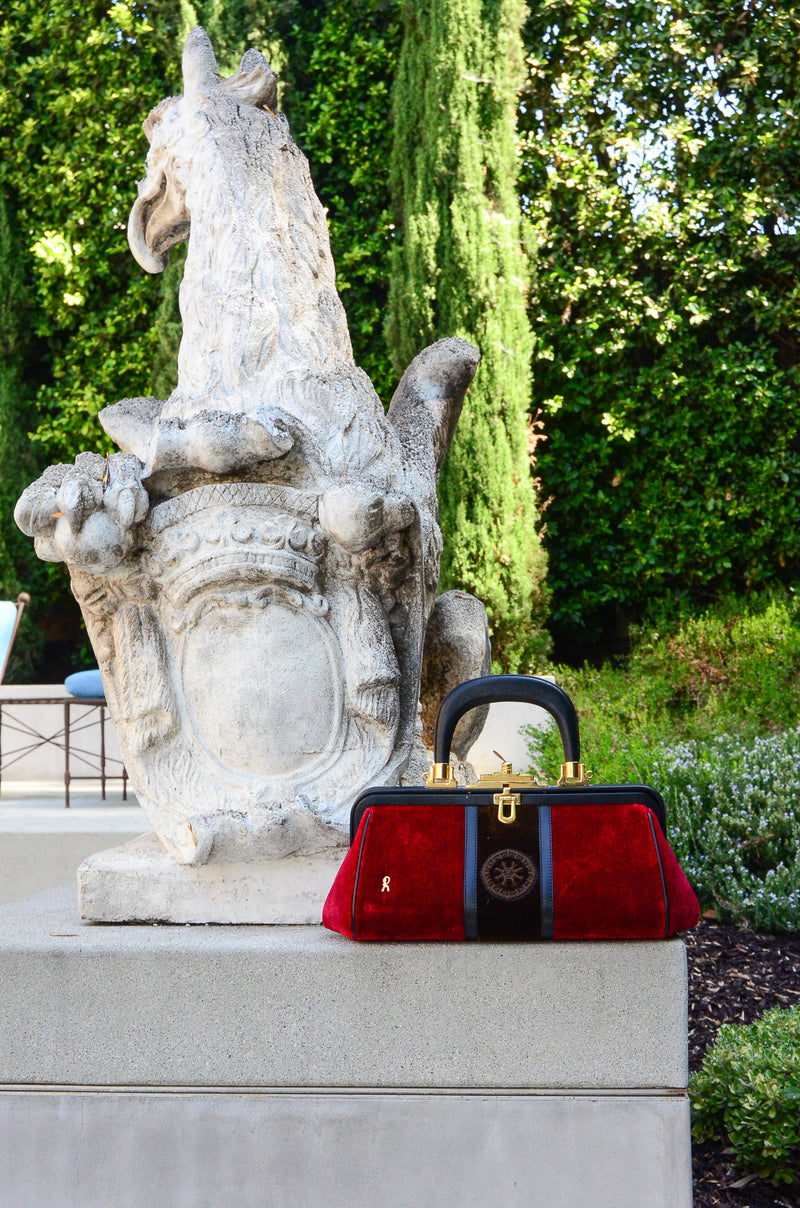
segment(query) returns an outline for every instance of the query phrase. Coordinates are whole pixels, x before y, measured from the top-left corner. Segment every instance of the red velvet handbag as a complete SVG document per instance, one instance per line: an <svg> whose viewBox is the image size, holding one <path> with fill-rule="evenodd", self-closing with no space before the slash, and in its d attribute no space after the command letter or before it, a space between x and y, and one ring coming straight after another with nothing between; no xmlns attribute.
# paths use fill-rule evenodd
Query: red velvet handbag
<svg viewBox="0 0 800 1208"><path fill-rule="evenodd" d="M356 940L444 941L449 940L605 940L665 938L698 924L699 904L667 840L664 801L654 789L639 785L589 785L580 757L579 728L574 706L562 689L539 677L502 675L467 681L449 693L438 710L434 739L434 762L425 788L372 787L360 795L351 812L351 845L325 903L323 925ZM479 783L458 790L449 761L450 744L458 719L472 707L509 699L545 707L557 721L566 756L557 786L543 786L503 764L500 774L481 777Z"/></svg>

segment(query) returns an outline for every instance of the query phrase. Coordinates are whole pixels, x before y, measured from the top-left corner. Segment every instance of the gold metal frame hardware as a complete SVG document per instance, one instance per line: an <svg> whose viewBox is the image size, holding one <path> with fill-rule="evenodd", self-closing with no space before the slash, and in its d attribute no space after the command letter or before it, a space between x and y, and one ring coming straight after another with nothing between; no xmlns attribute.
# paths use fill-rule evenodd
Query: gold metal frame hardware
<svg viewBox="0 0 800 1208"><path fill-rule="evenodd" d="M509 771L481 775L478 781L465 786L469 789L530 789L547 787L547 783L539 780L532 774L513 773L510 765L504 765Z"/></svg>
<svg viewBox="0 0 800 1208"><path fill-rule="evenodd" d="M560 776L557 782L557 786L576 785L584 785L589 783L589 776L583 763L572 761L567 761L561 765L561 769Z"/></svg>
<svg viewBox="0 0 800 1208"><path fill-rule="evenodd" d="M426 788L456 788L457 784L452 766L448 763L434 763L430 765L428 776L426 780Z"/></svg>
<svg viewBox="0 0 800 1208"><path fill-rule="evenodd" d="M467 785L467 789L499 789L493 795L493 803L498 806L498 821L503 824L510 824L516 821L516 810L521 801L521 794L514 789L529 790L548 787L531 774L514 773L511 763L506 762L496 750L495 753L501 761L500 772L481 775L478 781Z"/></svg>

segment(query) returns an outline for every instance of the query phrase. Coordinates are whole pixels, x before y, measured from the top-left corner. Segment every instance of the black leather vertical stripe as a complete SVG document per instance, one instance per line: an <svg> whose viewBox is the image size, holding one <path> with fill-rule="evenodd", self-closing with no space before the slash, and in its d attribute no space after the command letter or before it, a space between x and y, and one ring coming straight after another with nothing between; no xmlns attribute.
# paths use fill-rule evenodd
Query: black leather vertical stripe
<svg viewBox="0 0 800 1208"><path fill-rule="evenodd" d="M665 916L665 938L668 938L670 933L670 926L669 905L660 851L658 846L653 817L652 813L648 809L647 814L660 874L664 904Z"/></svg>
<svg viewBox="0 0 800 1208"><path fill-rule="evenodd" d="M366 837L372 815L371 810L366 820L362 834L355 879L352 902L351 920L353 939L356 940L356 904L362 859L363 855Z"/></svg>
<svg viewBox="0 0 800 1208"><path fill-rule="evenodd" d="M465 805L464 879L464 924L466 940L478 940L477 892L478 815L478 807L474 805Z"/></svg>
<svg viewBox="0 0 800 1208"><path fill-rule="evenodd" d="M477 917L479 940L533 940L541 937L539 874L539 807L535 805L517 805L515 821L507 824L500 821L497 803L478 806L477 879ZM514 893L513 878L516 874L522 882L522 893ZM505 882L504 871L512 877L511 883ZM519 866L515 874L513 868L515 863Z"/></svg>
<svg viewBox="0 0 800 1208"><path fill-rule="evenodd" d="M539 806L539 813L540 894L541 908L541 939L552 940L554 933L554 895L551 806Z"/></svg>

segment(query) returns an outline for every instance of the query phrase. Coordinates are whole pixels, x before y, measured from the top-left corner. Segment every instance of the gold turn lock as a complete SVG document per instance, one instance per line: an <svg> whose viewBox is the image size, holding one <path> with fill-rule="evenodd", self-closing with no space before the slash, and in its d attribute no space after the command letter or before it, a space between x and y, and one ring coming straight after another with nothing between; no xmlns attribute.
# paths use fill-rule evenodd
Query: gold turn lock
<svg viewBox="0 0 800 1208"><path fill-rule="evenodd" d="M520 803L520 794L508 791L508 787L504 787L503 792L493 794L493 801L498 807L498 822L505 824L512 824L516 819L516 808Z"/></svg>

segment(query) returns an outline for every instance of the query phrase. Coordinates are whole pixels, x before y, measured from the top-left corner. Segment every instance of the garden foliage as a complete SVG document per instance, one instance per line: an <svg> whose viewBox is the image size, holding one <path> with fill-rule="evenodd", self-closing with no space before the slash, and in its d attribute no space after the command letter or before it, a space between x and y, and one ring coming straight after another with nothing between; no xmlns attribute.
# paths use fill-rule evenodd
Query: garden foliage
<svg viewBox="0 0 800 1208"><path fill-rule="evenodd" d="M789 730L783 734L746 740L725 734L708 742L692 741L665 746L653 752L649 782L660 791L667 805L670 842L704 909L714 909L717 919L745 924L756 930L775 934L800 932L800 778L800 729Z"/></svg>
<svg viewBox="0 0 800 1208"><path fill-rule="evenodd" d="M28 309L13 367L15 399L0 417L27 459L39 464L105 445L95 412L126 394L167 394L176 380L178 254L160 280L140 271L127 251L124 227L147 146L140 123L150 105L180 88L179 47L193 20L207 25L226 73L249 44L265 48L284 79L283 101L327 212L355 353L386 401L407 361L425 341L456 330L479 343L485 353L442 484L446 585L462 584L488 601L499 658L507 668L529 665L540 643L542 556L536 538L523 412L542 413L547 439L535 449L544 498L555 633L564 659L600 651L616 629L671 601L696 609L729 590L746 593L800 574L800 398L798 391L800 124L797 120L800 11L788 0L634 0L625 6L592 0L541 0L522 27L522 0L449 0L445 2L253 0L132 0L75 7L10 0L0 19L0 189L14 230ZM392 277L392 366L382 332ZM532 398L526 364L532 336L521 312L525 298L534 339ZM7 553L0 578L32 576ZM396 221L390 206L389 167L394 143Z"/></svg>
<svg viewBox="0 0 800 1208"><path fill-rule="evenodd" d="M0 525L0 598L14 599L22 589L39 596L47 586L48 572L43 562L30 569L30 544L10 520L16 500L23 489L38 472L38 464L25 433L34 386L25 376L25 361L33 343L30 332L30 282L26 279L22 240L16 227L14 210L0 188L0 460L3 470L0 480L0 516L8 519ZM40 652L41 634L25 613L16 639L7 677L19 681Z"/></svg>
<svg viewBox="0 0 800 1208"><path fill-rule="evenodd" d="M36 387L28 419L46 460L71 459L79 449L103 446L96 411L122 397L146 392L154 315L159 285L138 268L128 250L125 229L147 146L141 127L142 115L164 95L165 84L158 44L143 8L128 0L113 5L89 3L79 7L57 0L44 7L29 0L15 0L0 24L0 184L14 207L17 230L24 236L20 252L31 291L28 321L37 340L36 354L23 365L23 379Z"/></svg>
<svg viewBox="0 0 800 1208"><path fill-rule="evenodd" d="M397 0L329 0L310 11L300 5L282 34L286 82L283 101L296 140L308 157L316 190L325 206L340 295L345 307L356 361L366 372L387 405L398 380L382 333L390 281L393 229L389 183L392 135L391 92L401 39L400 5Z"/></svg>
<svg viewBox="0 0 800 1208"><path fill-rule="evenodd" d="M544 491L554 627L562 657L576 658L645 612L654 602L677 597L699 608L722 593L795 580L800 572L800 395L798 377L800 222L800 70L797 57L800 11L793 0L637 0L621 5L594 0L545 0L532 6L526 32L530 76L518 116L522 145L521 193L538 251L538 277L530 312L536 339L533 403L544 411L546 440L536 453Z"/></svg>
<svg viewBox="0 0 800 1208"><path fill-rule="evenodd" d="M404 5L404 36L393 96L394 131L392 181L398 236L392 266L387 333L398 373L428 344L443 336L463 336L479 346L483 360L468 394L440 483L441 523L445 539L441 587L469 590L486 603L496 665L509 671L531 668L543 651L544 554L538 539L531 465L531 433L529 428L531 335L526 313L530 269L521 245L514 116L516 93L525 72L520 34L524 10L521 0L425 0Z"/></svg>
<svg viewBox="0 0 800 1208"><path fill-rule="evenodd" d="M33 595L16 651L32 650L31 621L37 619L48 651L55 642L75 650L79 637L77 605L70 598L64 569L40 565L29 542L16 532L11 514L17 493L50 461L69 460L80 450L108 447L95 416L101 407L124 396L146 393L159 284L141 272L128 251L125 227L147 143L141 129L142 116L166 91L158 37L137 0L76 6L57 0L43 7L28 0L11 0L0 17L0 194L3 204L3 368L0 389L0 431L5 469L0 504L0 581L10 595L18 584ZM16 679L27 675L16 662L8 674Z"/></svg>
<svg viewBox="0 0 800 1208"><path fill-rule="evenodd" d="M699 1140L714 1138L726 1139L732 1145L734 1162L745 1171L757 1173L777 1183L793 1183L800 1169L800 1008L776 1008L765 1013L761 1019L749 1025L724 1024L706 1056L701 1070L692 1075L690 1084L694 1137Z"/></svg>

